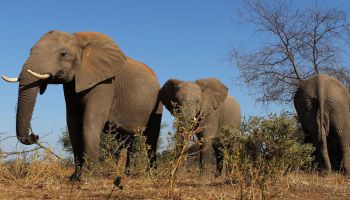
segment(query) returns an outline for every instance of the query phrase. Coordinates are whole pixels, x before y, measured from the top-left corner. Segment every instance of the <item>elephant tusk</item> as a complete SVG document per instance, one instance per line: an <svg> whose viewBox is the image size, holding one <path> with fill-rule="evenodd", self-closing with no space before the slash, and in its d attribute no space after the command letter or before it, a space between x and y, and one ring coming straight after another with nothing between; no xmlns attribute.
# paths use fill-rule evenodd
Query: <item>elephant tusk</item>
<svg viewBox="0 0 350 200"><path fill-rule="evenodd" d="M30 70L27 70L29 73L39 79L43 79L42 80L46 79L50 77L50 74L39 74Z"/></svg>
<svg viewBox="0 0 350 200"><path fill-rule="evenodd" d="M12 83L18 82L18 78L12 78L2 75L1 76L4 81L6 81Z"/></svg>

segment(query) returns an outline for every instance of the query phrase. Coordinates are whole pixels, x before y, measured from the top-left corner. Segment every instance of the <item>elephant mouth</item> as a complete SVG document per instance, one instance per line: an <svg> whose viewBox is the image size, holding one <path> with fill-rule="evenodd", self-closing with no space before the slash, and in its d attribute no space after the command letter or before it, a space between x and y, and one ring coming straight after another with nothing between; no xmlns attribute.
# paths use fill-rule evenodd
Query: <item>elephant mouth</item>
<svg viewBox="0 0 350 200"><path fill-rule="evenodd" d="M39 90L40 95L44 94L44 93L46 90L48 83L47 82L43 82L42 84L41 82L40 88L40 92Z"/></svg>

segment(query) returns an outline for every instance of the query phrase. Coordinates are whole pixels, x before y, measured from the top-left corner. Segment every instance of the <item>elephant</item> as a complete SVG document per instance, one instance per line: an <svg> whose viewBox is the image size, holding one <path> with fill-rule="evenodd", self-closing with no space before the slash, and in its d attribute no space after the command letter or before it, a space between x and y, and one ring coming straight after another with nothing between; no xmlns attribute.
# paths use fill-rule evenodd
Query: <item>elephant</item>
<svg viewBox="0 0 350 200"><path fill-rule="evenodd" d="M99 159L99 145L101 133L107 121L111 121L118 126L118 134L124 134L133 135L137 131L144 129L143 133L147 137L146 141L150 146L149 154L150 166L155 166L157 144L160 128L163 107L158 97L160 86L157 76L148 66L125 55L116 43L107 35L97 32L84 32L70 33L54 30L43 35L31 49L30 54L25 62L18 78L3 77L7 82L19 82L18 101L16 115L16 132L18 140L25 145L30 145L36 143L39 137L33 133L29 134L30 123L38 91L42 95L48 84L62 84L66 105L66 119L73 150L75 163L75 170L69 179L73 181L80 181L83 164L96 164ZM129 167L127 162L126 170Z"/></svg>
<svg viewBox="0 0 350 200"><path fill-rule="evenodd" d="M173 115L177 105L182 106L187 105L186 110L191 118L196 117L201 115L205 115L204 119L200 120L197 124L204 128L196 134L198 140L202 141L200 147L200 168L202 173L207 168L207 164L211 162L213 153L212 150L214 150L216 161L216 169L215 176L221 175L223 164L223 152L220 143L215 142L220 136L221 128L225 126L233 129L240 130L241 119L240 106L234 97L228 95L228 88L216 78L207 78L198 80L194 82L188 81L188 82L176 79L169 79L162 87L159 94L161 102Z"/></svg>
<svg viewBox="0 0 350 200"><path fill-rule="evenodd" d="M294 105L300 122L305 133L305 142L312 143L315 148L315 152L314 152L316 160L327 173L330 173L332 169L335 170L339 170L343 161L344 174L349 175L350 173L350 123L349 116L350 96L347 88L336 79L327 75L319 74L320 75L315 75L301 82L294 96Z"/></svg>

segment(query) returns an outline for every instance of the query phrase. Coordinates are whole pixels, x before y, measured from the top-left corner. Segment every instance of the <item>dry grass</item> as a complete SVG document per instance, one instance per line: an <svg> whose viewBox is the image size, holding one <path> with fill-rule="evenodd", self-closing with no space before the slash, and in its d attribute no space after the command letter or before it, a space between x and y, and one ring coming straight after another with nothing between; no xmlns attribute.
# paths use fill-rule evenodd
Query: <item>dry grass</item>
<svg viewBox="0 0 350 200"><path fill-rule="evenodd" d="M350 179L342 175L334 173L335 174L324 176L325 175L320 175L316 173L297 173L289 175L286 179L286 183L289 185L288 191L284 192L283 197L294 199L350 199Z"/></svg>
<svg viewBox="0 0 350 200"><path fill-rule="evenodd" d="M166 199L168 190L164 185L166 181L156 176L122 177L123 190L113 189L114 174L119 172L107 173L98 177L85 177L83 181L78 183L69 182L67 177L73 172L74 168L65 166L55 158L47 156L39 159L35 157L28 162L24 162L22 158L18 158L11 162L2 162L0 165L0 199ZM320 175L316 173L293 173L286 176L281 182L268 185L265 194L266 199L349 199L350 195L350 182L348 178L338 174L334 174L327 176ZM192 167L189 169L184 168L180 169L174 197L178 199L247 199L246 196L241 197L241 187L237 184L231 184L226 182L223 177L214 179L212 175L204 176L198 176L198 169ZM259 187L255 187L246 192L253 192L254 199L261 199Z"/></svg>
<svg viewBox="0 0 350 200"><path fill-rule="evenodd" d="M175 140L174 154L164 155L160 158L158 168L150 172L146 172L147 161L146 156L147 146L141 144L138 153L134 155L136 176L128 177L122 175L125 164L126 150L122 151L118 165L112 156L106 150L104 154L104 162L92 170L100 172L100 175L84 173L82 182L75 183L68 181L68 177L74 171L74 167L65 164L48 150L43 153L37 150L31 154L17 155L11 160L0 159L0 199L134 199L166 199L170 197L174 199L318 199L350 199L350 178L335 173L327 176L314 172L295 172L285 175L289 170L279 170L276 165L267 159L260 163L253 159L248 160L236 159L236 163L242 168L233 167L234 171L230 175L230 181L223 176L214 179L214 164L207 174L200 177L198 162L198 158L194 156L189 157L184 153L188 143ZM265 130L275 130L280 127L286 130L285 126L278 126L281 122L277 120L268 123L273 127ZM121 176L122 180L123 191L115 186L115 178ZM194 129L187 129L191 131L183 131L184 135L180 135L188 141ZM299 161L304 157L297 157L296 152L285 157L292 157ZM267 173L254 173L254 170L260 171L264 168ZM273 177L270 172L278 170L277 176ZM255 142L266 141L259 137ZM237 152L245 155L238 148ZM175 172L169 176L170 171ZM284 143L278 146L286 146ZM280 162L289 161L285 159ZM171 186L169 180L173 181ZM251 164L255 161L255 165Z"/></svg>

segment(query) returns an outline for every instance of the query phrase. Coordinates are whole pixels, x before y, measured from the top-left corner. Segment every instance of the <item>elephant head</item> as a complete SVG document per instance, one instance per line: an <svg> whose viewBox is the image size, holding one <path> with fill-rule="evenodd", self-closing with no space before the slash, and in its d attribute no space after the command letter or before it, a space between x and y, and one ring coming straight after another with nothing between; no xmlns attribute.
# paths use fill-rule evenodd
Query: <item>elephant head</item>
<svg viewBox="0 0 350 200"><path fill-rule="evenodd" d="M186 106L186 112L189 112L185 115L192 118L201 115L206 115L210 113L217 108L224 102L227 97L228 89L225 85L215 78L209 78L205 79L201 79L194 82L186 82L179 80L175 79L171 79L166 82L163 86L160 91L160 98L162 102L165 106L170 112L174 113L175 106Z"/></svg>
<svg viewBox="0 0 350 200"><path fill-rule="evenodd" d="M82 32L71 34L60 31L50 31L40 38L40 40L32 47L29 57L24 64L21 72L19 78L12 78L2 77L9 82L19 81L18 100L16 118L16 132L18 140L22 143L28 145L35 143L39 137L33 134L29 135L29 128L36 99L37 93L43 94L46 88L47 84L66 84L72 82L75 87L75 92L78 93L88 90L101 82L114 77L116 73L116 67L125 61L126 57L117 45L108 36L95 32Z"/></svg>

